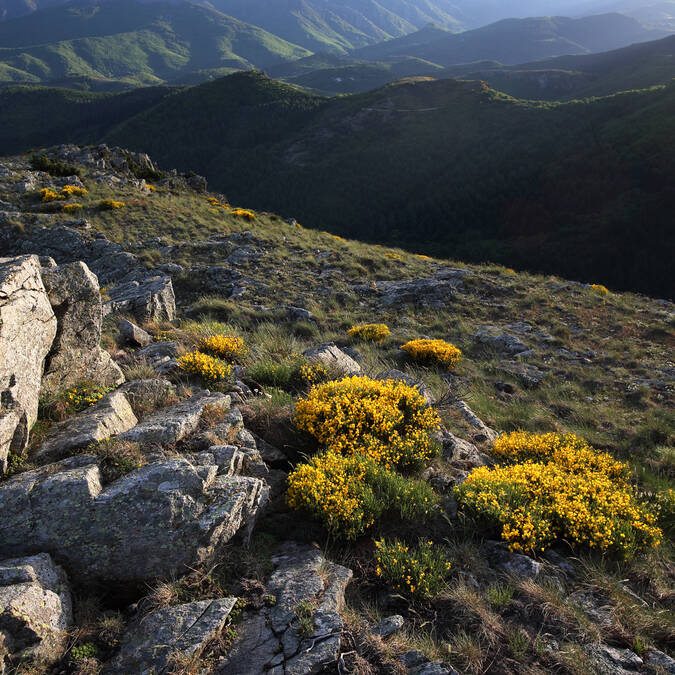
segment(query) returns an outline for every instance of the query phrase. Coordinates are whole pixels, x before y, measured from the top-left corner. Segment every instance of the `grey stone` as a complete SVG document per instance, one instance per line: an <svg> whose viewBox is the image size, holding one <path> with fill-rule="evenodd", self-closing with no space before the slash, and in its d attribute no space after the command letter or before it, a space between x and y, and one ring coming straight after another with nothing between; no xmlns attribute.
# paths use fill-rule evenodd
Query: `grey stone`
<svg viewBox="0 0 675 675"><path fill-rule="evenodd" d="M134 413L138 417L142 417L148 414L148 404L151 403L159 407L164 407L168 399L175 396L174 386L167 380L156 378L151 379L137 380L130 381L122 385L117 391L125 395Z"/></svg>
<svg viewBox="0 0 675 675"><path fill-rule="evenodd" d="M0 561L0 645L11 658L18 660L31 657L51 662L60 656L67 630L73 621L71 596L65 573L62 568L54 564L49 555L42 553L34 556ZM2 668L2 649L0 649L0 672Z"/></svg>
<svg viewBox="0 0 675 675"><path fill-rule="evenodd" d="M389 369L391 370L384 371L375 376L375 379L380 380L393 380L402 382L417 389L429 405L431 405L436 402L436 400L431 391L423 382L412 377L396 369Z"/></svg>
<svg viewBox="0 0 675 675"><path fill-rule="evenodd" d="M215 672L221 675L247 675L254 672L276 672L288 675L308 675L317 673L338 658L343 624L340 613L344 605L344 591L352 576L351 570L327 561L318 549L288 542L279 555L271 560L277 567L267 583L267 592L274 596L276 601L273 607L265 608L256 614L249 613L238 627L238 636L229 653L216 668ZM307 637L298 634L297 607L301 605L315 608L311 617L313 632Z"/></svg>
<svg viewBox="0 0 675 675"><path fill-rule="evenodd" d="M595 673L599 675L623 675L640 671L643 661L639 656L630 650L613 647L603 644L594 644L592 645L587 645L584 649L593 668Z"/></svg>
<svg viewBox="0 0 675 675"><path fill-rule="evenodd" d="M411 669L416 668L430 661L426 655L422 652L417 650L410 650L402 655L399 660L406 669Z"/></svg>
<svg viewBox="0 0 675 675"><path fill-rule="evenodd" d="M35 454L37 458L58 459L70 450L87 448L91 444L115 436L130 429L136 425L138 421L125 394L119 391L115 391L105 396L99 401L81 413L60 423L47 437Z"/></svg>
<svg viewBox="0 0 675 675"><path fill-rule="evenodd" d="M27 445L30 430L37 418L39 394L45 359L49 352L57 331L57 322L42 281L39 259L35 256L22 256L17 258L0 258L0 474L6 470L9 451L20 453Z"/></svg>
<svg viewBox="0 0 675 675"><path fill-rule="evenodd" d="M508 574L512 574L518 577L536 579L540 574L542 570L542 564L527 556L509 551L507 546L500 542L486 542L486 550L490 564L492 567Z"/></svg>
<svg viewBox="0 0 675 675"><path fill-rule="evenodd" d="M458 289L462 287L464 278L470 274L469 270L446 268L445 270L441 270L433 277L402 281L380 281L375 283L375 290L379 297L380 304L385 307L401 306L408 304L417 304L429 307L444 307L456 294ZM373 289L369 286L360 285L354 288L361 293L371 293Z"/></svg>
<svg viewBox="0 0 675 675"><path fill-rule="evenodd" d="M243 527L250 525L267 496L264 483L252 477L217 476L218 466L196 467L183 459L160 461L143 466L103 488L96 458L91 455L80 455L58 463L20 474L0 485L0 556L17 556L46 551L68 570L72 578L79 582L129 582L182 574L188 569L208 560Z"/></svg>
<svg viewBox="0 0 675 675"><path fill-rule="evenodd" d="M472 435L476 442L486 442L493 444L498 437L498 433L486 425L481 419L477 417L464 401L459 401L455 406L471 427L475 430Z"/></svg>
<svg viewBox="0 0 675 675"><path fill-rule="evenodd" d="M176 316L176 305L172 282L170 276L159 276L146 278L141 281L135 280L120 284L110 289L108 294L110 299L104 304L104 313L127 313L132 315L140 321L155 320L174 320Z"/></svg>
<svg viewBox="0 0 675 675"><path fill-rule="evenodd" d="M430 662L407 671L412 675L459 675L457 671L449 665L439 662Z"/></svg>
<svg viewBox="0 0 675 675"><path fill-rule="evenodd" d="M651 666L659 669L666 675L675 675L675 660L663 652L653 648L648 648L645 654L646 662Z"/></svg>
<svg viewBox="0 0 675 675"><path fill-rule="evenodd" d="M186 400L161 410L122 434L120 439L141 443L151 443L168 444L175 443L192 433L197 429L206 406L213 406L224 411L230 408L230 397L224 394L201 391Z"/></svg>
<svg viewBox="0 0 675 675"><path fill-rule="evenodd" d="M442 454L444 459L450 463L460 463L462 467L471 469L481 466L487 466L493 463L489 457L477 449L475 445L466 440L460 438L447 431L443 431L438 435L442 446Z"/></svg>
<svg viewBox="0 0 675 675"><path fill-rule="evenodd" d="M405 622L404 618L400 615L393 615L383 620L373 628L372 627L371 633L380 637L385 638L390 636L402 628Z"/></svg>
<svg viewBox="0 0 675 675"><path fill-rule="evenodd" d="M492 348L498 351L514 355L527 351L528 347L518 338L508 333L496 326L482 326L474 335L474 340L478 343Z"/></svg>
<svg viewBox="0 0 675 675"><path fill-rule="evenodd" d="M158 610L133 622L125 632L119 652L109 663L104 672L113 675L124 673L143 675L159 675L174 672L175 657L198 657L209 642L218 636L224 627L237 600L235 597L201 601Z"/></svg>
<svg viewBox="0 0 675 675"><path fill-rule="evenodd" d="M320 363L328 368L347 376L361 374L361 366L350 357L339 349L333 342L328 342L312 347L304 352L304 356L308 361Z"/></svg>
<svg viewBox="0 0 675 675"><path fill-rule="evenodd" d="M103 315L100 291L97 278L82 261L43 269L42 278L58 323L57 334L46 362L42 386L47 391L61 391L84 381L92 381L102 386L114 386L124 381L123 373L107 352L100 348Z"/></svg>
<svg viewBox="0 0 675 675"><path fill-rule="evenodd" d="M126 319L122 319L119 324L118 327L120 334L126 343L133 346L142 347L150 345L153 341L152 336L144 330Z"/></svg>
<svg viewBox="0 0 675 675"><path fill-rule="evenodd" d="M546 375L544 371L540 370L537 366L531 364L527 364L517 361L504 361L499 364L499 369L516 377L527 387L537 387L543 380Z"/></svg>

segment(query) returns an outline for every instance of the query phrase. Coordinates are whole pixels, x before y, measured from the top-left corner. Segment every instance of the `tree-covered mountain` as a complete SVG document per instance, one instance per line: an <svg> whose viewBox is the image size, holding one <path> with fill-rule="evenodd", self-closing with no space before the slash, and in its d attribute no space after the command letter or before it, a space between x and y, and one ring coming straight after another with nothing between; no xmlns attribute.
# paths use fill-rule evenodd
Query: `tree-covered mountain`
<svg viewBox="0 0 675 675"><path fill-rule="evenodd" d="M531 269L560 272L584 280L602 279L617 288L632 288L663 295L671 292L670 273L675 192L671 178L675 171L675 85L568 103L538 103L511 98L478 82L447 80L402 83L359 95L331 98L320 97L249 71L142 102L143 110L121 122L83 132L82 115L92 113L78 100L61 100L60 120L52 136L36 129L35 118L23 124L10 97L28 96L24 87L6 89L0 111L1 153L61 140L104 141L151 153L162 165L195 170L205 175L233 201L295 217L309 225L375 242L389 242L472 260L494 260ZM53 91L33 88L31 106L45 106L54 99ZM101 108L111 105L122 95L90 95Z"/></svg>
<svg viewBox="0 0 675 675"><path fill-rule="evenodd" d="M0 23L0 82L31 82L76 81L83 78L100 83L152 84L174 79L192 71L215 69L222 74L241 69L267 67L283 61L300 58L309 54L306 50L267 32L211 9L186 2L145 4L132 0L115 0L110 2L81 3L55 7Z"/></svg>
<svg viewBox="0 0 675 675"><path fill-rule="evenodd" d="M615 13L574 19L566 17L534 17L523 19L508 19L477 29L457 34L422 35L420 39L412 35L356 50L351 54L358 58L377 61L412 56L446 66L477 61L493 60L503 64L514 64L568 54L578 54L598 52L619 48L634 43L652 40L667 36L666 32L647 28L634 19Z"/></svg>

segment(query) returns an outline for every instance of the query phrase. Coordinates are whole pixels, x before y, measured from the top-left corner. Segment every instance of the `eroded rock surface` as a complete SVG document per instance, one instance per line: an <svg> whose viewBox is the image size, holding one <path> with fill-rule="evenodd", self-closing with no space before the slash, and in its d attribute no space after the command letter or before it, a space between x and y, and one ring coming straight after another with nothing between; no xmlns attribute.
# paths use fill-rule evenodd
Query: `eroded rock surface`
<svg viewBox="0 0 675 675"><path fill-rule="evenodd" d="M361 366L353 359L346 354L333 343L331 342L318 345L305 351L304 354L308 361L320 363L334 371L347 376L354 375L359 375L361 372Z"/></svg>
<svg viewBox="0 0 675 675"><path fill-rule="evenodd" d="M71 594L64 570L54 563L49 555L43 553L34 556L0 561L0 671L2 671L3 653L16 660L30 656L48 661L58 658L68 629L73 621Z"/></svg>
<svg viewBox="0 0 675 675"><path fill-rule="evenodd" d="M46 551L67 568L70 575L77 581L138 581L180 574L211 557L218 547L231 539L238 530L254 518L266 495L264 483L254 478L236 476L219 476L217 465L195 466L182 459L155 462L142 467L104 487L96 457L90 455L81 455L19 475L0 485L0 556L17 556Z"/></svg>
<svg viewBox="0 0 675 675"><path fill-rule="evenodd" d="M9 451L19 452L27 446L30 429L37 419L39 393L45 359L51 348L57 329L57 322L42 281L39 259L35 256L21 256L16 258L0 258L0 474L6 470Z"/></svg>
<svg viewBox="0 0 675 675"><path fill-rule="evenodd" d="M318 549L291 543L285 545L283 551L273 559L276 569L268 581L267 592L275 598L274 606L255 612L245 612L244 618L238 626L238 636L229 653L216 668L218 675L244 675L267 672L273 675L308 675L321 672L323 668L338 659L343 625L340 613L344 605L344 591L352 577L351 570L327 561ZM305 634L300 628L301 617L312 626Z"/></svg>

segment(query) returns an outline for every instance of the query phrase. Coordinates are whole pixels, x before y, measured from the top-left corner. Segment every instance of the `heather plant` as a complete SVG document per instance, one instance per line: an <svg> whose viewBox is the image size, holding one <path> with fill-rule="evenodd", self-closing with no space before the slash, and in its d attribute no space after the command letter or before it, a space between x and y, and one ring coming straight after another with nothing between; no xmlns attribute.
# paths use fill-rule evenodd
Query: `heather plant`
<svg viewBox="0 0 675 675"><path fill-rule="evenodd" d="M400 348L407 353L417 362L431 364L439 364L451 370L456 366L461 357L461 352L458 348L451 344L439 339L419 339L410 341Z"/></svg>
<svg viewBox="0 0 675 675"><path fill-rule="evenodd" d="M518 462L492 468L480 467L474 470L456 490L457 499L466 509L498 526L502 537L513 551L542 551L554 541L563 539L571 544L616 554L627 559L638 551L659 545L662 535L655 515L644 505L638 502L629 484L627 467L606 454L597 452L577 436L552 434L536 435L517 432L496 440L497 457Z"/></svg>
<svg viewBox="0 0 675 675"><path fill-rule="evenodd" d="M355 337L362 340L382 343L387 336L391 335L391 332L387 325L383 324L372 324L357 325L352 327L348 332L350 337Z"/></svg>
<svg viewBox="0 0 675 675"><path fill-rule="evenodd" d="M310 434L322 445L329 449L348 455L357 453L371 458L387 468L403 469L421 464L432 458L438 451L431 434L439 428L440 420L436 412L430 408L417 389L398 381L382 381L356 376L333 381L313 387L307 396L297 402L294 422L299 429Z"/></svg>
<svg viewBox="0 0 675 675"><path fill-rule="evenodd" d="M444 549L430 541L420 541L416 547L411 547L398 540L387 541L382 539L375 542L377 553L377 561L376 574L397 590L409 596L416 598L432 598L440 592L445 584L451 568L451 563L447 559Z"/></svg>

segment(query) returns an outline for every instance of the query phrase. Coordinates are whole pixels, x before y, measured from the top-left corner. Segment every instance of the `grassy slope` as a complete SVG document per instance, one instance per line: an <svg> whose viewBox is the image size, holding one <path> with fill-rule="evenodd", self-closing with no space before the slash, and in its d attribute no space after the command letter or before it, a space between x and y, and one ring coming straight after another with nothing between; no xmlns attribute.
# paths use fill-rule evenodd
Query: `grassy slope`
<svg viewBox="0 0 675 675"><path fill-rule="evenodd" d="M181 314L200 323L183 325L184 330L232 330L243 336L253 351L245 362L247 373L259 372L270 364L279 364L313 344L329 339L361 350L364 370L370 376L393 366L425 381L437 396L446 393L447 383L438 369L419 367L403 358L399 345L421 335L450 340L465 353L450 384L488 424L503 431L514 429L575 431L597 446L631 462L635 484L645 490L673 487L675 430L672 390L643 385L646 380L667 379L675 333L670 305L632 294L599 295L580 285L551 277L515 273L498 266L473 266L415 256L404 251L363 244L286 223L271 213L260 213L249 223L207 203L206 196L178 189L159 189L154 195L130 186L114 190L83 172L83 179L90 192L84 200L85 216L96 230L119 242L141 242L158 236L175 247L169 256L146 244L134 249L149 266L172 261L187 267L222 263L223 248L209 249L199 244L212 236L248 232L262 259L237 266L246 278L257 282L245 297L233 303L215 294L197 273L186 273L174 280ZM445 520L428 527L416 524L413 531L385 529L388 536L427 536L447 544L451 549L455 604L445 594L436 608L419 607L407 624L415 629L389 641L387 650L396 655L413 647L450 662L464 672L505 672L489 665L508 653L508 673L554 672L577 674L588 672L578 646L600 638L620 647L649 644L666 650L675 630L669 604L672 593L672 545L623 565L581 552L571 560L576 574L557 591L545 583L499 578L511 594L502 605L494 602L494 583L481 552L482 540L494 535L482 527L450 528ZM553 337L545 344L528 337L537 352L527 361L548 373L540 386L529 388L502 369L504 356L475 346L471 336L479 326L525 320ZM428 276L448 264L467 268L469 275L455 297L440 307L409 305L396 309L384 307L370 293L359 294L354 287L383 280L401 280ZM381 618L371 571L360 563L368 557L359 547L331 542L330 556L353 566L357 574L349 593L348 627L356 633ZM291 395L268 387L274 398L249 405L246 424L279 445L289 424ZM256 541L298 538L324 542L324 535L301 514L289 514L279 501L257 525ZM386 321L394 335L381 346L351 341L345 335L350 325L369 321ZM612 618L609 624L598 625L572 606L572 590L593 591ZM253 306L286 304L305 307L315 313L314 323L273 321ZM545 650L534 638L519 647L512 638L524 626L531 634L548 633L560 641L561 652ZM454 433L465 435L469 430L452 409L440 408L444 423ZM469 641L455 642L444 621L436 622L437 616L460 619ZM103 198L122 199L128 204L122 212L100 212L95 205ZM7 197L29 211L36 204L36 196L13 194ZM479 580L481 587L471 592L460 584L464 571ZM24 159L1 160L21 175L29 163ZM248 557L241 575L251 579L251 562ZM113 348L114 324L109 324L106 339ZM513 386L513 394L503 394L504 382Z"/></svg>
<svg viewBox="0 0 675 675"><path fill-rule="evenodd" d="M234 68L265 67L282 61L307 56L307 51L257 27L248 25L214 11L186 3L173 5L159 3L141 4L132 0L97 5L57 7L0 24L0 77L7 81L39 82L81 77L137 83L157 83L183 73L212 68Z"/></svg>

